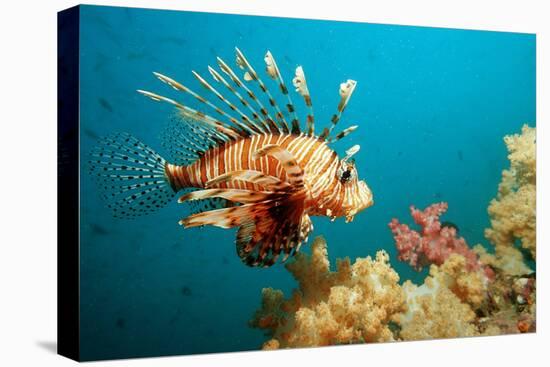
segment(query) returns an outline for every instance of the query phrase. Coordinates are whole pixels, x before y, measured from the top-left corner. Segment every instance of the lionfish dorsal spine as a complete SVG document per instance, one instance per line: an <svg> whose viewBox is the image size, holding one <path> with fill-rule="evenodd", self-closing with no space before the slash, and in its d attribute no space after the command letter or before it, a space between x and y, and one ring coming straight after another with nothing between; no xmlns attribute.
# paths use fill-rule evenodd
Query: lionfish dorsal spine
<svg viewBox="0 0 550 367"><path fill-rule="evenodd" d="M217 90L213 87L199 74L195 71L191 71L194 76L205 89L213 93L216 97L227 105L231 111L233 111L239 114L242 121L242 123L236 118L231 115L230 120L233 124L240 126L244 130L251 134L260 133L261 131L250 119L250 118L243 113L232 103L226 98Z"/></svg>
<svg viewBox="0 0 550 367"><path fill-rule="evenodd" d="M225 78L221 75L213 68L209 64L208 70L212 76L215 81L221 83L240 101L243 106L247 107L249 111L250 111L255 122L260 123L262 126L264 131L270 131L270 128L265 121L263 121L258 113L246 99L233 87L229 84Z"/></svg>
<svg viewBox="0 0 550 367"><path fill-rule="evenodd" d="M307 81L302 66L298 66L295 71L295 75L292 81L295 88L296 92L302 96L306 105L308 109L308 113L306 119L306 133L310 136L315 135L314 128L314 119L313 106L310 93L307 85Z"/></svg>
<svg viewBox="0 0 550 367"><path fill-rule="evenodd" d="M326 138L330 137L330 134L339 121L356 87L357 83L355 80L348 79L348 80L340 84L339 92L340 96L340 100L337 107L337 111L331 119L331 124L328 130L326 130L322 133L326 133Z"/></svg>
<svg viewBox="0 0 550 367"><path fill-rule="evenodd" d="M270 133L282 133L282 131L275 123L273 117L269 113L267 109L254 93L244 84L236 74L224 60L217 56L217 62L221 70L227 75L228 75L233 82L236 86L245 90L247 96L258 105L261 113L268 125Z"/></svg>
<svg viewBox="0 0 550 367"><path fill-rule="evenodd" d="M353 125L343 130L337 134L335 136L333 139L329 139L328 142L335 142L347 136L358 128L358 125Z"/></svg>
<svg viewBox="0 0 550 367"><path fill-rule="evenodd" d="M292 125L292 134L300 134L301 130L300 129L299 120L295 110L294 104L286 86L283 79L278 67L275 59L270 51L268 50L265 55L264 60L266 64L266 71L270 78L276 80L279 85L280 92L287 97L287 109L289 113L291 113L293 118L291 123Z"/></svg>
<svg viewBox="0 0 550 367"><path fill-rule="evenodd" d="M211 108L219 114L229 119L238 129L243 130L243 125L239 123L236 119L227 113L222 109L216 106L208 100L198 94L189 88L175 80L162 74L157 72L152 73L161 81L166 84L170 86L175 90L183 92L188 94L194 97L195 99ZM201 112L196 111L194 111L199 114Z"/></svg>
<svg viewBox="0 0 550 367"><path fill-rule="evenodd" d="M275 109L276 113L276 117L282 129L282 133L287 134L290 132L289 126L284 117L276 101L271 94L269 90L265 85L262 80L253 68L244 55L237 47L235 48L236 54L236 59L237 65L243 69L246 69L245 76L245 82L247 79L252 80L257 82L261 90L267 97L271 106Z"/></svg>
<svg viewBox="0 0 550 367"><path fill-rule="evenodd" d="M226 139L236 139L242 136L242 132L239 131L230 126L225 125L224 123L212 117L194 109L186 106L172 99L150 92L143 90L136 90L141 94L155 101L162 101L173 105L180 110L183 116L190 118L198 123L202 123L209 127L213 128L220 133L220 136Z"/></svg>
<svg viewBox="0 0 550 367"><path fill-rule="evenodd" d="M203 128L196 127L197 131L210 134L210 139L217 141L225 141L257 134L289 134L315 136L313 105L305 74L302 66L297 66L292 82L296 92L301 95L308 110L306 120L305 131L302 132L296 109L273 54L268 50L265 55L266 71L269 77L277 82L280 92L287 98L286 107L292 119L290 128L275 99L256 71L239 48L235 48L237 66L244 71L244 81L218 56L217 63L222 73L209 66L208 71L214 81L223 85L230 95L238 100L242 106L246 106L247 110L243 111L196 71L192 71L193 76L197 79L200 85L219 99L226 108L217 105L175 80L160 73L153 73L157 78L174 89L188 94L214 111L227 121L223 122L200 111L184 105L178 101L149 92L140 90L139 92L154 100L170 103L180 110L183 116L202 124ZM324 129L317 138L328 143L338 141L357 129L356 125L347 128L332 136L332 131L339 121L355 89L357 82L349 79L340 84L339 94L340 98L336 113L332 116L330 125ZM275 113L276 119L271 116L270 112L261 101L246 84L252 81L256 83L269 102L270 106ZM243 94L239 93L238 89L244 90ZM229 79L224 78L221 73L225 74ZM254 107L259 107L259 113Z"/></svg>

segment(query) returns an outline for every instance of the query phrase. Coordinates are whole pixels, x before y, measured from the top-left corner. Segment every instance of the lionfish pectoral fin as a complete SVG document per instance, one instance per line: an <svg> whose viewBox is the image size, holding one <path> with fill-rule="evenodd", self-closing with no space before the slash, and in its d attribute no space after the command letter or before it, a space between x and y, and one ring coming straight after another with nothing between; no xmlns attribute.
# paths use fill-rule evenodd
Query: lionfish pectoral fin
<svg viewBox="0 0 550 367"><path fill-rule="evenodd" d="M238 226L245 222L247 218L254 214L254 204L244 204L246 205L236 206L228 208L218 209L194 214L179 221L180 224L187 228L195 227L199 226L210 225L222 228L230 228Z"/></svg>
<svg viewBox="0 0 550 367"><path fill-rule="evenodd" d="M278 145L267 145L253 153L253 159L270 156L279 161L286 175L285 181L261 172L252 170L242 170L225 173L207 182L206 189L188 193L179 199L179 203L191 200L202 200L214 198L221 198L237 204L232 207L208 211L192 215L179 221L185 228L208 225L224 228L239 227L236 242L237 253L243 262L249 266L258 266L267 267L274 264L282 252L284 261L295 253L312 229L311 221L305 211L306 192L304 187L303 170L290 152ZM247 190L231 188L221 188L223 183L241 181L261 187L264 190Z"/></svg>
<svg viewBox="0 0 550 367"><path fill-rule="evenodd" d="M308 217L304 212L304 200L296 198L297 194L291 194L283 200L260 204L262 208L246 221L241 224L237 233L236 244L237 254L246 265L254 267L269 267L276 263L280 255L283 255L281 262L285 261L289 256L293 256L299 249L301 244L305 239L304 232L309 232L312 227Z"/></svg>
<svg viewBox="0 0 550 367"><path fill-rule="evenodd" d="M302 219L300 231L300 237L302 241L307 242L309 234L313 231L314 227L310 217L308 214L304 214ZM298 252L301 244L301 241L296 248L296 252Z"/></svg>
<svg viewBox="0 0 550 367"><path fill-rule="evenodd" d="M209 200L218 198L226 200L235 205L230 207L207 211L195 214L181 220L179 223L187 228L206 225L210 225L225 228L230 228L242 225L247 222L256 215L256 213L263 210L273 202L282 199L289 194L264 191L260 191L236 189L226 189L216 188L194 191L186 194L179 198L178 202L182 203L186 201L203 200Z"/></svg>
<svg viewBox="0 0 550 367"><path fill-rule="evenodd" d="M283 261L296 252L311 230L312 226L309 217L304 213L305 199L304 191L262 191L214 188L191 192L181 197L178 202L193 200L202 200L214 198L222 198L236 204L233 207L213 210L195 214L181 220L180 224L187 228L208 225L224 228L239 227L236 242L237 253L243 262L250 266L261 266L265 267L273 265L281 253L283 254Z"/></svg>
<svg viewBox="0 0 550 367"><path fill-rule="evenodd" d="M204 199L191 201L189 207L191 215L200 213L217 209L229 208L235 206L234 203L226 199L214 197L215 198Z"/></svg>

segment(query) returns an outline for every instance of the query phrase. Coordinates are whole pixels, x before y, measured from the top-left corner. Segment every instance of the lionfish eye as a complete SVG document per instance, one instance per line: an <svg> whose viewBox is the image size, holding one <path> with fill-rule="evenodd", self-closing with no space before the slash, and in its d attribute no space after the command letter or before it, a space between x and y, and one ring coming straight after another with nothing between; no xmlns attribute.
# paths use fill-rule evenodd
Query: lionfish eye
<svg viewBox="0 0 550 367"><path fill-rule="evenodd" d="M353 178L354 174L353 170L355 165L351 164L345 164L345 162L341 168L340 167L339 174L340 181L343 185L344 184L348 182Z"/></svg>
<svg viewBox="0 0 550 367"><path fill-rule="evenodd" d="M351 172L348 168L348 170L344 171L341 177L341 181L344 182L348 182L351 177Z"/></svg>

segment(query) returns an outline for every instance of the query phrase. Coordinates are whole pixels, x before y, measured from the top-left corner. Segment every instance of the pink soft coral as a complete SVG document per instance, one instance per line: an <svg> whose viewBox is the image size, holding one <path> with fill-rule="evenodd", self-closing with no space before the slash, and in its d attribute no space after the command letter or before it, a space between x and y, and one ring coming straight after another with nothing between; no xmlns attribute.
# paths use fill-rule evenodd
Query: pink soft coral
<svg viewBox="0 0 550 367"><path fill-rule="evenodd" d="M470 249L463 237L457 237L456 229L449 226L442 227L439 218L448 208L448 204L444 202L432 204L423 211L421 211L412 206L410 208L413 220L423 228L420 233L411 229L407 224L400 224L398 220L394 218L389 224L393 234L399 254L399 260L406 261L417 270L421 270L425 266L431 264L441 265L454 253L464 256L467 262L467 267L470 271L479 269L480 265L477 254Z"/></svg>

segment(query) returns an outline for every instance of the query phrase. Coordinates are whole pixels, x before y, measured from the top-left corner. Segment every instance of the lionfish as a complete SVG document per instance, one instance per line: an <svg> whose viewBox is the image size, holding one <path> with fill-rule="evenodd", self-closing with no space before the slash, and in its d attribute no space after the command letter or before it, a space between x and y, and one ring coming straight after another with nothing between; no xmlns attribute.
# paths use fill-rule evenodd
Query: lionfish
<svg viewBox="0 0 550 367"><path fill-rule="evenodd" d="M265 57L267 75L278 83L278 88L286 100L289 123L266 85L240 50L236 47L236 63L242 72L242 80L228 64L218 57L217 61L220 71L208 66L213 81L228 91L230 96L241 104L241 109L197 72L191 71L202 87L217 97L225 110L170 77L154 72L157 78L177 91L189 95L218 114L219 119L169 98L144 90L137 91L155 101L166 102L176 107L179 116L162 136L163 145L173 156L169 162L152 149L127 133L118 133L102 139L91 153L90 165L91 173L97 178L108 206L116 217L134 217L155 211L169 202L176 193L189 189L178 201L202 200L210 203L210 208L191 215L179 221L185 228L208 225L224 228L238 227L236 242L238 256L246 265L267 267L274 264L283 252L282 262L296 253L313 228L310 216L344 217L348 223L357 213L373 204L373 196L367 184L359 179L352 156L360 149L358 145L353 146L342 160L328 145L346 136L358 127L354 125L334 135L333 129L339 121L357 84L353 79L340 84L340 102L328 128L324 128L318 136L315 132L313 107L303 68L298 66L292 81L296 91L302 97L307 109L306 125L301 128L296 110L273 55L268 51ZM260 99L250 88L254 83L264 96ZM262 102L269 101L269 110Z"/></svg>

